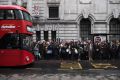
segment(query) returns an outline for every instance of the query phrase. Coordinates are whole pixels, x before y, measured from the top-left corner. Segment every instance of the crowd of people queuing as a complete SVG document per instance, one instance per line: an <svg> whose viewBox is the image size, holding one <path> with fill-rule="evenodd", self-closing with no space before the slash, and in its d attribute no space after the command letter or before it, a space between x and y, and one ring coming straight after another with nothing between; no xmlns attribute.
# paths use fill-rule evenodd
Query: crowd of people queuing
<svg viewBox="0 0 120 80"><path fill-rule="evenodd" d="M33 44L34 54L37 60L42 59L47 59L47 60L51 59L68 60L107 60L116 59L120 59L120 41L112 40L114 41L109 42L105 41L99 42L93 42L92 40L78 41L70 40L72 41L63 41L59 42L53 41L41 41L33 42Z"/></svg>

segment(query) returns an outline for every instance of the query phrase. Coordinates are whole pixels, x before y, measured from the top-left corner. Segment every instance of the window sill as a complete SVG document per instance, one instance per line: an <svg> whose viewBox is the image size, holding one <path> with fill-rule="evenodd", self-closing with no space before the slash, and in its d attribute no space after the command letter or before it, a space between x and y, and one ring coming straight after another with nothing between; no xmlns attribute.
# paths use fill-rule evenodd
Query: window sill
<svg viewBox="0 0 120 80"><path fill-rule="evenodd" d="M60 18L48 18L48 20L60 20Z"/></svg>

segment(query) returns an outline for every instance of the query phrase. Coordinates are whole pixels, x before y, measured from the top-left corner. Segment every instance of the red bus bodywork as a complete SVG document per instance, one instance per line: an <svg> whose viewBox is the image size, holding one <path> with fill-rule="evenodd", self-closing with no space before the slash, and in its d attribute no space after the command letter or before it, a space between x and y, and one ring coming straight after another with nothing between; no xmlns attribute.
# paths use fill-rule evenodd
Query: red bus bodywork
<svg viewBox="0 0 120 80"><path fill-rule="evenodd" d="M24 49L15 48L17 49L0 49L0 66L20 66L27 65L33 63L35 59L34 60L34 55L32 54L33 53L28 51ZM20 19L11 19L13 20L9 19L9 20L0 19L0 39L1 39L7 34L13 34L18 33L16 34L20 33L19 34L31 35L31 37L33 33L27 30L27 26L28 26L32 28L32 22L26 20ZM11 5L0 5L0 10L20 10L25 12L29 14L27 10L24 8L19 6ZM5 45L0 45L3 46Z"/></svg>
<svg viewBox="0 0 120 80"><path fill-rule="evenodd" d="M17 19L19 20L15 19L17 20L0 20L0 26L5 25L6 26L10 26L11 25L16 27L13 29L0 30L0 37L1 37L7 33L13 33L14 32L15 34L17 29L19 32L20 33L33 34L31 33L26 30L28 28L26 27L27 25L32 26L32 22L30 22L25 20L21 20ZM16 9L24 11L28 13L28 11L22 7L14 5L0 5L0 10L11 10L9 9L15 10L13 9L17 10Z"/></svg>

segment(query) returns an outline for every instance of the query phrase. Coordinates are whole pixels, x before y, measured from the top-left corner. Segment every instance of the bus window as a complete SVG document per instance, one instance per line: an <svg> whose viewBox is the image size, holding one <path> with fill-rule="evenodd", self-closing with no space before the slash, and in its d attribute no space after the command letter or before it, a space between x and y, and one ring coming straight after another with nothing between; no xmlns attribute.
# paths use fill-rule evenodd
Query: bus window
<svg viewBox="0 0 120 80"><path fill-rule="evenodd" d="M32 40L32 36L26 35L22 35L22 43L23 41L22 45L23 49L28 50L28 51L32 50L32 45L33 41Z"/></svg>
<svg viewBox="0 0 120 80"><path fill-rule="evenodd" d="M28 13L23 11L23 13L24 19L31 22L32 20L30 14L28 14Z"/></svg>
<svg viewBox="0 0 120 80"><path fill-rule="evenodd" d="M19 42L17 38L17 35L15 34L8 34L6 35L0 39L0 49L15 49L19 48Z"/></svg>
<svg viewBox="0 0 120 80"><path fill-rule="evenodd" d="M14 12L13 10L5 10L6 14L6 19L15 19Z"/></svg>
<svg viewBox="0 0 120 80"><path fill-rule="evenodd" d="M4 19L4 10L0 10L0 19Z"/></svg>
<svg viewBox="0 0 120 80"><path fill-rule="evenodd" d="M23 11L17 10L13 10L15 11L15 15L16 19L21 19L19 20L23 19L22 12Z"/></svg>

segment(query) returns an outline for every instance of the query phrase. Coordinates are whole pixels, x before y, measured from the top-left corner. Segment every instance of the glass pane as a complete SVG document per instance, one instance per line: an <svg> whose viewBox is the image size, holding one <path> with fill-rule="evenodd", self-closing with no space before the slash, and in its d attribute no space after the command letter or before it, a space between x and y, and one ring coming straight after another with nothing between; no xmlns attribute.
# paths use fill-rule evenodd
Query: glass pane
<svg viewBox="0 0 120 80"><path fill-rule="evenodd" d="M23 15L25 20L32 21L32 19L30 15L31 14L27 14L29 13L23 11Z"/></svg>
<svg viewBox="0 0 120 80"><path fill-rule="evenodd" d="M44 40L48 41L48 31L44 31Z"/></svg>
<svg viewBox="0 0 120 80"><path fill-rule="evenodd" d="M90 35L91 33L91 21L90 23L89 19L82 19L80 22L80 36L82 39L83 40L92 39L92 36Z"/></svg>
<svg viewBox="0 0 120 80"><path fill-rule="evenodd" d="M28 50L28 51L32 50L32 42L33 44L32 36L20 34L6 34L5 36L0 39L0 49L19 49L17 48Z"/></svg>
<svg viewBox="0 0 120 80"><path fill-rule="evenodd" d="M5 16L4 11L4 10L0 10L0 19L4 19L4 14Z"/></svg>
<svg viewBox="0 0 120 80"><path fill-rule="evenodd" d="M23 19L22 12L19 10L14 10L15 12L16 19Z"/></svg>
<svg viewBox="0 0 120 80"><path fill-rule="evenodd" d="M56 31L52 31L51 33L52 37L52 40L55 41L56 41Z"/></svg>
<svg viewBox="0 0 120 80"><path fill-rule="evenodd" d="M13 10L5 10L6 15L6 19L15 19L14 12Z"/></svg>
<svg viewBox="0 0 120 80"><path fill-rule="evenodd" d="M0 49L14 49L19 48L19 44L18 35L16 34L6 34L5 36L0 39Z"/></svg>
<svg viewBox="0 0 120 80"><path fill-rule="evenodd" d="M41 32L40 31L36 31L36 41L42 40L41 39Z"/></svg>
<svg viewBox="0 0 120 80"><path fill-rule="evenodd" d="M32 42L33 44L32 36L26 35L21 35L22 44L22 48L26 50L31 51L32 49Z"/></svg>
<svg viewBox="0 0 120 80"><path fill-rule="evenodd" d="M111 19L110 23L109 27L110 25L110 34L120 34L120 21L117 19Z"/></svg>
<svg viewBox="0 0 120 80"><path fill-rule="evenodd" d="M58 7L49 7L49 18L58 18L59 16L59 11Z"/></svg>

